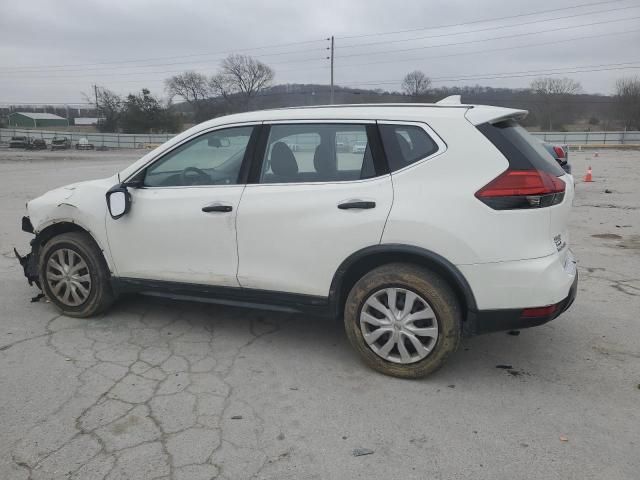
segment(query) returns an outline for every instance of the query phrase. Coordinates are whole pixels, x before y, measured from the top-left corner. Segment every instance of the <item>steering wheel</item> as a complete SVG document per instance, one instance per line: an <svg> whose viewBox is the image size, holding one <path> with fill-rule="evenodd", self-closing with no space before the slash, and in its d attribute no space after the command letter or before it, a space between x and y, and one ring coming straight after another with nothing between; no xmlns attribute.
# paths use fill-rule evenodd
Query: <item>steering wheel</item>
<svg viewBox="0 0 640 480"><path fill-rule="evenodd" d="M207 173L200 169L196 167L187 167L182 171L181 176L181 183L184 185L206 185L211 183L211 177ZM190 172L194 172L196 175L189 175Z"/></svg>

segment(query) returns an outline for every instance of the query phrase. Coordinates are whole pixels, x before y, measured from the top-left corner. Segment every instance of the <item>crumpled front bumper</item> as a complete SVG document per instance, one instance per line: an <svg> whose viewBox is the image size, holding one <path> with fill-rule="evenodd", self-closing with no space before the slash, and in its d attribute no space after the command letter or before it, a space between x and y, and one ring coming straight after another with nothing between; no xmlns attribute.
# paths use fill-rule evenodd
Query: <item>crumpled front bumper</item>
<svg viewBox="0 0 640 480"><path fill-rule="evenodd" d="M24 274L28 281L29 285L35 284L40 290L41 288L38 269L39 243L35 237L30 243L32 248L31 252L23 256L22 257L14 247L14 252L16 257L23 268ZM22 230L28 233L35 233L29 217L22 217Z"/></svg>

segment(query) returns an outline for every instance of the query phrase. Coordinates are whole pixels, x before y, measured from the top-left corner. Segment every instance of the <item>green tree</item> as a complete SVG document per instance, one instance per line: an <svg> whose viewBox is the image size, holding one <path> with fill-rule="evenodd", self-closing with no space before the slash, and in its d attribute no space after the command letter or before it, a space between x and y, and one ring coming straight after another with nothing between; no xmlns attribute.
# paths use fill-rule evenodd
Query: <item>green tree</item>
<svg viewBox="0 0 640 480"><path fill-rule="evenodd" d="M152 95L148 89L143 88L138 95L129 94L124 102L121 117L120 125L124 133L150 133L175 132L179 130L180 121L180 117L169 108L163 106L156 97Z"/></svg>

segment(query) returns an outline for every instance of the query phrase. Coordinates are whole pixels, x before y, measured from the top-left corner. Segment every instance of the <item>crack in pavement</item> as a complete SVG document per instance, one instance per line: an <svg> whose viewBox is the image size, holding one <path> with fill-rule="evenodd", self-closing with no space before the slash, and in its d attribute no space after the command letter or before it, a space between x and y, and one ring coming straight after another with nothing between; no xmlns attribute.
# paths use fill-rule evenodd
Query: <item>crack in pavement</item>
<svg viewBox="0 0 640 480"><path fill-rule="evenodd" d="M148 304L143 312L120 310L93 320L76 319L57 315L47 321L44 334L17 341L3 347L5 351L18 344L38 338L48 338L45 345L74 369L75 386L63 402L56 406L14 443L11 456L14 464L25 470L30 480L61 478L69 479L96 478L111 480L118 478L226 478L225 465L236 452L250 451L261 462L247 471L247 478L257 475L275 457L260 446L260 438L264 431L264 420L248 402L234 397L235 387L231 376L242 353L264 337L278 332L290 317L267 321L260 315L251 314L235 309L221 308L212 312L201 305L170 309L157 302ZM225 430L238 425L228 423L228 411L243 404L243 412L250 412L251 436L239 439ZM216 326L224 323L224 332Z"/></svg>

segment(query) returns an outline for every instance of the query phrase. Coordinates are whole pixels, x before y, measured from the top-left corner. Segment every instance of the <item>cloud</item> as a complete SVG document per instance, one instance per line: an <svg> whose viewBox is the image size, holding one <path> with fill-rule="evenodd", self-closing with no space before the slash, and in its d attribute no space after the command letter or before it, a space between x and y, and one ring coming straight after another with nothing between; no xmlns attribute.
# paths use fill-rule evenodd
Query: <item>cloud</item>
<svg viewBox="0 0 640 480"><path fill-rule="evenodd" d="M62 2L31 0L27 2L4 2L0 23L0 102L79 102L95 82L123 94L145 87L162 96L164 78L189 68L211 75L227 52L251 53L275 69L277 83L329 83L326 37L336 35L336 84L358 86L374 80L384 80L380 87L399 90L401 77L408 71L421 68L428 76L453 78L478 74L557 69L640 60L632 47L640 43L640 32L610 35L639 28L640 7L624 0L597 4L596 0L517 2L486 0L482 2L409 0L391 2L387 0L259 1L126 1L78 0ZM610 93L616 78L639 70L587 72L567 76L581 81L586 91ZM454 83L525 87L532 77L487 80L467 80ZM464 26L430 28L474 21ZM521 14L545 10L549 12L530 16ZM572 41L568 38L595 36ZM384 34L404 30L412 32ZM525 45L548 42L539 46Z"/></svg>

